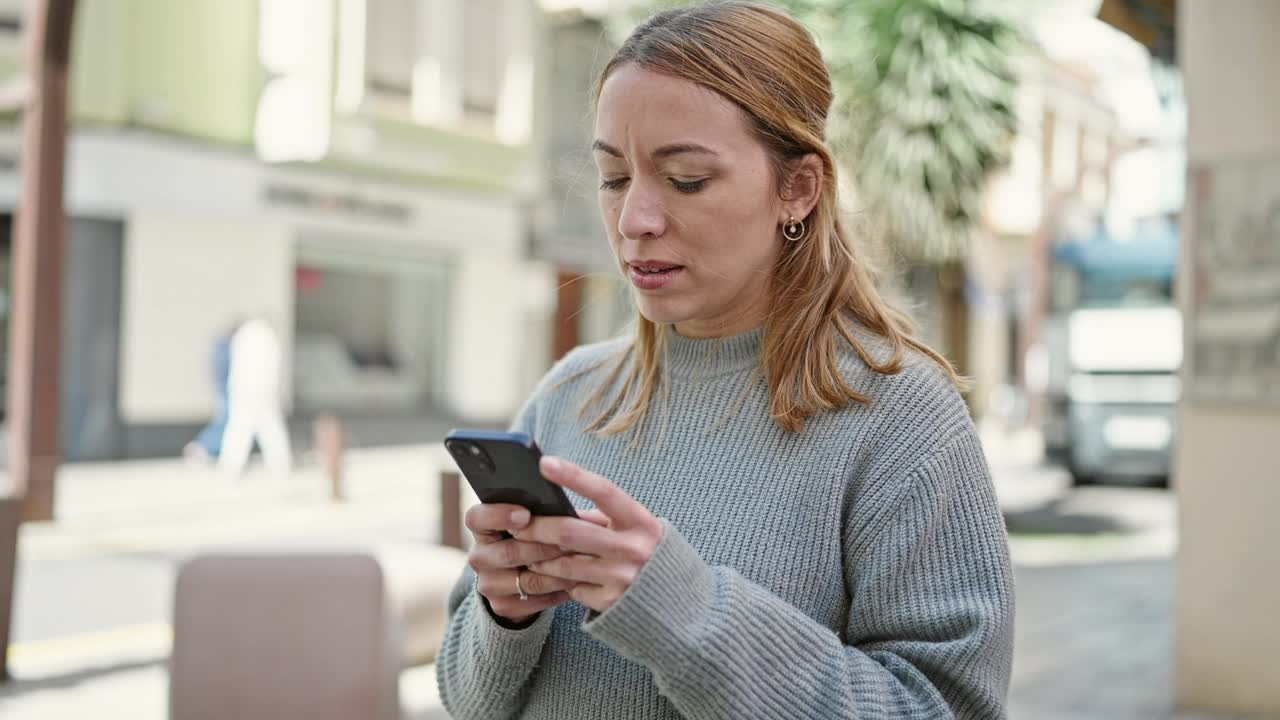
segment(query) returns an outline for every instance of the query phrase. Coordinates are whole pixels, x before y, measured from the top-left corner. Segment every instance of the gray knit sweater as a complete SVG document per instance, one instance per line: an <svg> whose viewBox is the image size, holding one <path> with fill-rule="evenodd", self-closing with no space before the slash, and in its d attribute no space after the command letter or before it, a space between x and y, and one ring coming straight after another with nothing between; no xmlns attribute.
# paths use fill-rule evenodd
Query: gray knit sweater
<svg viewBox="0 0 1280 720"><path fill-rule="evenodd" d="M921 356L912 356L898 375L875 374L848 349L840 353L843 377L874 401L811 418L801 434L783 432L770 420L766 387L758 371L761 330L725 339L697 341L669 332L669 395L655 406L637 444L627 436L602 438L580 431L579 403L604 378L605 368L590 370L625 347L618 341L579 348L553 368L518 417L515 428L531 433L545 453L559 455L614 481L666 523L662 540L625 595L598 616L573 601L543 614L529 627L512 631L495 622L465 573L450 596L448 629L437 663L443 703L458 720L658 719L1003 718L1012 657L1013 589L1006 535L983 453L964 403L938 368ZM885 344L869 338L875 357L889 354Z"/></svg>

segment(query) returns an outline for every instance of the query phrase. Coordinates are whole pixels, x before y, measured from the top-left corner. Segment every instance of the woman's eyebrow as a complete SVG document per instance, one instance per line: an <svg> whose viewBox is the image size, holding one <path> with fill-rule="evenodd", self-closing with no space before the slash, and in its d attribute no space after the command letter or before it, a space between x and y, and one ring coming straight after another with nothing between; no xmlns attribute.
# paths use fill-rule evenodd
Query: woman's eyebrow
<svg viewBox="0 0 1280 720"><path fill-rule="evenodd" d="M688 153L703 154L714 156L719 155L715 151L705 146L696 143L688 142L669 144L658 148L652 154L653 159L664 159L676 155ZM601 140L595 140L592 145L592 150L597 150L618 158L623 158L621 151Z"/></svg>
<svg viewBox="0 0 1280 720"><path fill-rule="evenodd" d="M592 145L592 151L597 150L618 158L622 158L623 154L617 149L601 140L595 140Z"/></svg>
<svg viewBox="0 0 1280 720"><path fill-rule="evenodd" d="M665 145L655 150L652 154L653 159L663 159L676 155L689 153L698 154L704 154L714 156L719 155L713 150L698 143L680 143Z"/></svg>

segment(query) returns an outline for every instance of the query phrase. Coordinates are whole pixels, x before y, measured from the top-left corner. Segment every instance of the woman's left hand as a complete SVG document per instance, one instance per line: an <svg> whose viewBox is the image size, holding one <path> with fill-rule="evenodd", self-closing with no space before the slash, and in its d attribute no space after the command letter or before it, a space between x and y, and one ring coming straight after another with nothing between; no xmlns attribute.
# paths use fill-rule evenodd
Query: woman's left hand
<svg viewBox="0 0 1280 720"><path fill-rule="evenodd" d="M528 568L540 574L580 583L568 591L571 598L598 612L604 612L626 591L654 551L663 533L663 524L643 506L612 482L562 459L548 456L542 459L540 469L547 479L593 502L598 510L589 512L601 524L580 518L542 516L534 518L525 528L512 533L519 540L557 546L570 553L555 559L531 564Z"/></svg>

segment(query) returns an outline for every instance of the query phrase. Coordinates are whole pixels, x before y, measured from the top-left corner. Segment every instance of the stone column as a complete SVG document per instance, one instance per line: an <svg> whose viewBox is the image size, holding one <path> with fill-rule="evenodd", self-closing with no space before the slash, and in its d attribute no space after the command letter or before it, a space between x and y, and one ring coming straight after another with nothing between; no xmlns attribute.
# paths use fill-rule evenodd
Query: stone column
<svg viewBox="0 0 1280 720"><path fill-rule="evenodd" d="M1174 478L1180 509L1180 545L1176 562L1175 641L1178 704L1188 709L1263 715L1280 714L1280 558L1280 287L1280 47L1275 40L1280 24L1280 2L1264 0L1184 0L1178 4L1178 45L1189 109L1187 206L1184 214L1179 293L1185 322L1186 346Z"/></svg>

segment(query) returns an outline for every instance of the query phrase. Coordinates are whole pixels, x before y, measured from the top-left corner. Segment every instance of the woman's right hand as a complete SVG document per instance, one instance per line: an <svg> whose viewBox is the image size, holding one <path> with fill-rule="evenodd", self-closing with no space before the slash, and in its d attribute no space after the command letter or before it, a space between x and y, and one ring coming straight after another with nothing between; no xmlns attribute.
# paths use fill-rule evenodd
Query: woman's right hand
<svg viewBox="0 0 1280 720"><path fill-rule="evenodd" d="M570 599L566 591L575 586L575 582L542 575L526 568L528 564L557 558L567 553L555 546L517 540L502 534L526 527L532 517L527 509L513 504L478 504L469 509L465 517L465 524L476 540L468 556L468 564L476 572L476 589L487 601L494 614L512 623L522 623L544 610L554 607ZM523 590L528 599L521 599L519 590Z"/></svg>

